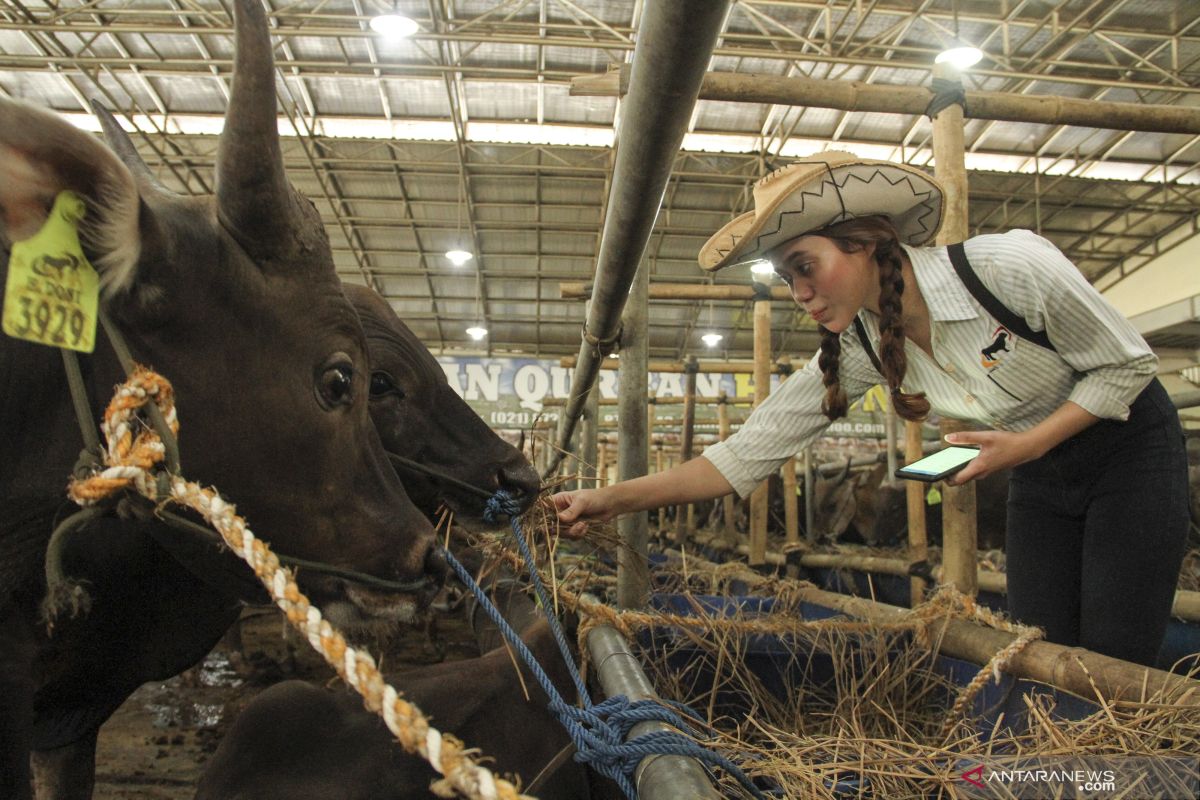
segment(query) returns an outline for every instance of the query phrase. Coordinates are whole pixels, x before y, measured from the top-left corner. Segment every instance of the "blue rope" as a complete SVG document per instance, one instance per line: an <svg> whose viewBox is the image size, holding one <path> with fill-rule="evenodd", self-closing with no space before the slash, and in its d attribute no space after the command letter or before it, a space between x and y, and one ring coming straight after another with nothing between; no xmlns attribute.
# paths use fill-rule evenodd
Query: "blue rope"
<svg viewBox="0 0 1200 800"><path fill-rule="evenodd" d="M487 502L483 517L491 525L503 514L509 517L515 539L527 566L534 588L584 707L579 707L564 701L531 652L468 572L449 551L443 552L448 563L521 658L550 699L549 707L566 729L576 748L575 761L589 763L596 771L617 783L629 800L636 800L637 794L631 777L642 759L651 755L670 755L690 757L712 767L718 767L733 775L756 800L767 800L765 796L737 766L723 756L674 731L655 731L624 741L635 724L647 721L660 721L690 733L691 729L678 713L653 700L632 701L623 694L594 705L577 669L545 588L540 578L519 521L520 506L508 492L500 490Z"/></svg>

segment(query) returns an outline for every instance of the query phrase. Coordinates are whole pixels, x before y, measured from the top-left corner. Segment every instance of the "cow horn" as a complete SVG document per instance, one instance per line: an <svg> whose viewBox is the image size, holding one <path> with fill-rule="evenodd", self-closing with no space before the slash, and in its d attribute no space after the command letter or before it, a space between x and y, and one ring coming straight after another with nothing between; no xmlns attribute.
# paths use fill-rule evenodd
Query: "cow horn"
<svg viewBox="0 0 1200 800"><path fill-rule="evenodd" d="M172 194L154 175L141 157L129 136L117 121L111 111L99 100L93 99L90 104L101 125L107 143L134 176L140 192L154 191L163 193Z"/></svg>
<svg viewBox="0 0 1200 800"><path fill-rule="evenodd" d="M235 0L234 5L235 31L235 59L230 102L219 144L216 168L216 196L220 221L247 251L259 261L283 260L296 250L300 216L295 195L285 175L277 125L274 60L266 15L260 0Z"/></svg>

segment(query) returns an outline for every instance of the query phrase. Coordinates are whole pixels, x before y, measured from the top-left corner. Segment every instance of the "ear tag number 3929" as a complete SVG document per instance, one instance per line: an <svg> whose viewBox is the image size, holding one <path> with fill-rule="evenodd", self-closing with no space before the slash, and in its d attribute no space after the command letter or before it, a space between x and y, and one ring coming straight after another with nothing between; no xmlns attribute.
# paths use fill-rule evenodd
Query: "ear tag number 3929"
<svg viewBox="0 0 1200 800"><path fill-rule="evenodd" d="M86 206L78 195L70 191L62 191L57 195L53 207L42 228L30 238L12 244L2 314L3 331L8 335L42 344L91 353L95 344L99 296L99 277L84 255L79 239L77 226L86 213Z"/></svg>

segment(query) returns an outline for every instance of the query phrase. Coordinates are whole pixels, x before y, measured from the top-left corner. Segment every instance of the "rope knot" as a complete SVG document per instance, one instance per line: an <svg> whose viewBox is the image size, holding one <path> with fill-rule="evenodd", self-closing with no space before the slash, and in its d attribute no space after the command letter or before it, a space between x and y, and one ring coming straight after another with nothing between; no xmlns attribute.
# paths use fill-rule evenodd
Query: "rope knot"
<svg viewBox="0 0 1200 800"><path fill-rule="evenodd" d="M504 489L499 489L487 502L483 514L484 521L490 524L498 522L501 516L507 516L514 519L520 512L520 505L513 495Z"/></svg>
<svg viewBox="0 0 1200 800"><path fill-rule="evenodd" d="M158 434L144 419L142 409L151 403L158 407L172 434L177 434L179 426L175 411L172 385L165 378L151 370L138 365L127 381L120 385L105 411L101 429L105 438L103 465L91 469L88 477L72 479L68 487L69 497L81 506L88 506L126 488L132 488L152 499L160 494L158 484L151 470L165 459L166 448Z"/></svg>

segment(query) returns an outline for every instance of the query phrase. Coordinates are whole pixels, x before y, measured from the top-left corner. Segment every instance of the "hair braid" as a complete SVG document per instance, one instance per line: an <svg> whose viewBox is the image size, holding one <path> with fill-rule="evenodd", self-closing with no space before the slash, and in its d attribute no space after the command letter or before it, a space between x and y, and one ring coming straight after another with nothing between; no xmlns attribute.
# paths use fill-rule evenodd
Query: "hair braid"
<svg viewBox="0 0 1200 800"><path fill-rule="evenodd" d="M923 393L908 394L901 391L901 385L907 370L907 359L904 349L905 335L903 330L901 297L904 289L901 260L895 240L885 240L877 243L874 255L879 271L880 295L880 360L884 376L891 391L892 402L898 415L909 421L921 421L929 414L930 404Z"/></svg>
<svg viewBox="0 0 1200 800"><path fill-rule="evenodd" d="M825 415L831 422L847 415L848 398L839 381L840 335L818 325L821 336L820 353L818 364L822 372L826 393L821 407Z"/></svg>

